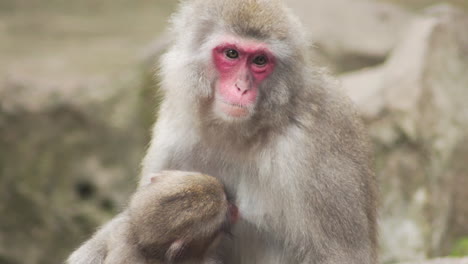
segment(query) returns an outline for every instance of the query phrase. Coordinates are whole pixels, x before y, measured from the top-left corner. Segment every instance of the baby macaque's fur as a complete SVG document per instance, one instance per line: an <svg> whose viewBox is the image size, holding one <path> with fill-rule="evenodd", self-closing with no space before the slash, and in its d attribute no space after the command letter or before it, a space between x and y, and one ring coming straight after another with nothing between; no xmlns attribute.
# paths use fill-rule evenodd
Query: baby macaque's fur
<svg viewBox="0 0 468 264"><path fill-rule="evenodd" d="M234 207L228 201L222 184L214 177L202 174L178 171L165 171L153 177L150 184L143 186L133 195L128 208L122 215L123 219L118 227L109 234L107 245L108 250L104 263L109 264L200 263L213 255L219 237L228 230L236 216L237 211L232 211Z"/></svg>

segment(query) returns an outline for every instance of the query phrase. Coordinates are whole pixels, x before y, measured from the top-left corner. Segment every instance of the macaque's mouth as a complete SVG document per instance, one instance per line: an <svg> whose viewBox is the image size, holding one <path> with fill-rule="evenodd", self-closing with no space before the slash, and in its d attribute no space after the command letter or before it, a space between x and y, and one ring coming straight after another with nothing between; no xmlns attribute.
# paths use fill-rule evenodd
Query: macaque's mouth
<svg viewBox="0 0 468 264"><path fill-rule="evenodd" d="M247 105L239 104L241 103L236 103L228 102L224 100L221 100L222 102L223 103L230 106L234 107L243 108L247 109L248 107Z"/></svg>
<svg viewBox="0 0 468 264"><path fill-rule="evenodd" d="M229 116L238 118L247 116L248 115L250 111L248 106L234 103L227 102L223 100L218 100L217 102L218 107L221 111Z"/></svg>

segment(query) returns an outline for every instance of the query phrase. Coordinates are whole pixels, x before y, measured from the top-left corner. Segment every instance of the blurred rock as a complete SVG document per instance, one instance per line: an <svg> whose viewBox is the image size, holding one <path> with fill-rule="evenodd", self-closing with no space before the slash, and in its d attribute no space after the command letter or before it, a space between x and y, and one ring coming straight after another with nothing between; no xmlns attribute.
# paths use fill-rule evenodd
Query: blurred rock
<svg viewBox="0 0 468 264"><path fill-rule="evenodd" d="M408 28L403 38L384 65L344 75L342 79L344 87L360 108L368 124L376 145L377 157L376 163L382 193L381 230L383 261L387 262L399 260L416 260L431 256L446 255L456 239L468 235L468 213L466 207L468 184L468 164L466 160L468 150L468 16L459 10L443 5L428 9L425 15L414 19Z"/></svg>
<svg viewBox="0 0 468 264"><path fill-rule="evenodd" d="M422 261L407 263L400 263L403 264L468 264L468 258L457 259L453 258L444 258L442 259L436 259L432 260Z"/></svg>
<svg viewBox="0 0 468 264"><path fill-rule="evenodd" d="M142 94L143 89L141 73L137 72L112 80L57 82L53 80L29 79L21 74L8 73L0 79L0 213L0 263L14 263L37 264L62 263L71 250L87 238L96 227L114 215L126 202L128 196L135 186L138 173L138 165L143 155L149 129L146 124L154 120L142 120L140 113L144 111L150 115L154 110L141 109L143 102L151 97Z"/></svg>
<svg viewBox="0 0 468 264"><path fill-rule="evenodd" d="M288 4L300 18L310 33L319 55L318 64L325 62L332 71L340 72L358 69L367 66L375 65L384 61L386 57L400 38L411 17L408 12L390 4L368 0L316 0L312 1L296 0L287 0Z"/></svg>

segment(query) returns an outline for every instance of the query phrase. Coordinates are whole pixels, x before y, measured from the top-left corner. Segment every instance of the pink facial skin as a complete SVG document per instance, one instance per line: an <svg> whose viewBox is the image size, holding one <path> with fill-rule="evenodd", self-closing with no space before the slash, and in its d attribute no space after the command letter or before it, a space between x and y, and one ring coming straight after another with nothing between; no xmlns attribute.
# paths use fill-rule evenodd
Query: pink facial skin
<svg viewBox="0 0 468 264"><path fill-rule="evenodd" d="M218 81L216 84L216 107L229 117L239 118L248 116L257 100L259 85L273 72L275 65L275 58L265 44L249 41L240 41L225 41L213 49L212 54L215 67L219 75ZM228 56L229 51L234 51L234 58Z"/></svg>

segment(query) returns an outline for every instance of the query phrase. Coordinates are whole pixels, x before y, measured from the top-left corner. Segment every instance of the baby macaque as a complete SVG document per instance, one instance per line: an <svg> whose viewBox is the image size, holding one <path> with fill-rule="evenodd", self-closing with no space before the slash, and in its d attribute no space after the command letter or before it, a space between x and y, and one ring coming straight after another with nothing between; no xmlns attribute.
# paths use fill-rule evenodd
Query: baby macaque
<svg viewBox="0 0 468 264"><path fill-rule="evenodd" d="M151 183L142 187L133 195L128 208L121 216L125 218L121 223L110 235L107 245L108 251L105 258L104 264L144 264L175 263L201 263L214 256L216 246L223 235L228 234L231 226L238 218L238 210L236 206L228 201L223 185L214 177L198 173L178 171L165 171L151 178Z"/></svg>

